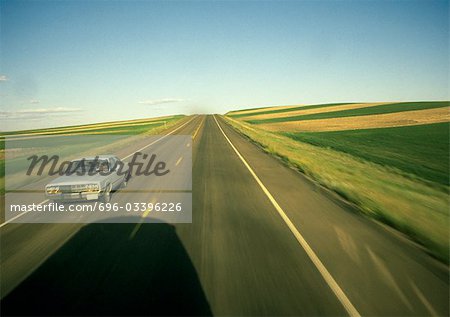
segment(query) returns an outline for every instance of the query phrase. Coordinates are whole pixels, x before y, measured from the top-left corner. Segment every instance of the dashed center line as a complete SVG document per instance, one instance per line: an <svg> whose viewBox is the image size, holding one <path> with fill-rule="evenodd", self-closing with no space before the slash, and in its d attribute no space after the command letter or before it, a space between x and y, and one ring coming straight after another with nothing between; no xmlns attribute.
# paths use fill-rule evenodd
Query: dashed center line
<svg viewBox="0 0 450 317"><path fill-rule="evenodd" d="M129 237L129 240L131 240L135 237L141 226L145 218L150 214L151 210L152 209L148 208L147 209L141 216L140 220L136 225L131 233ZM157 201L154 198L148 202L152 204L152 205Z"/></svg>
<svg viewBox="0 0 450 317"><path fill-rule="evenodd" d="M200 123L198 127L194 133L192 139L194 140L197 135L199 131L201 126L205 119L203 119Z"/></svg>

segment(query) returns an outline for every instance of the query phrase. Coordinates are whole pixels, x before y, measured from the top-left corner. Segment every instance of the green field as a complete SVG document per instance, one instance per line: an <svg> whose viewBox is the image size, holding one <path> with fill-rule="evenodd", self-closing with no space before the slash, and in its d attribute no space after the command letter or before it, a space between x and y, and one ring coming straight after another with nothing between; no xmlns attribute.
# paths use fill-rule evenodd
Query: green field
<svg viewBox="0 0 450 317"><path fill-rule="evenodd" d="M336 111L312 114L294 116L290 117L271 118L258 120L246 120L248 123L257 124L281 122L324 119L333 118L346 117L361 116L383 114L407 111L422 110L436 108L446 107L450 106L450 102L446 101L440 102L411 102L405 103L385 104L381 105L348 110Z"/></svg>
<svg viewBox="0 0 450 317"><path fill-rule="evenodd" d="M95 134L99 133L104 134L119 134L135 135L144 133L154 128L162 126L174 120L174 118L170 118L172 119L166 120L166 123L162 122L150 122L145 124L132 126L132 125L128 126L124 125L125 126L100 127L96 129L85 131L81 130L77 131L67 132L62 131L52 134L54 135L63 134L67 133L71 135L95 133Z"/></svg>
<svg viewBox="0 0 450 317"><path fill-rule="evenodd" d="M304 133L283 133L287 136L299 141L305 142L323 147L327 147L350 154L357 157L386 166L394 167L402 171L416 175L426 180L449 186L449 135L450 123L438 123L434 124L402 127L344 131Z"/></svg>
<svg viewBox="0 0 450 317"><path fill-rule="evenodd" d="M355 104L353 103L329 103L327 104L321 104L302 106L295 107L289 108L274 109L270 110L254 112L255 113L232 114L234 113L230 112L226 115L235 118L245 117L252 116L267 114L273 114L301 110L305 110L334 106L344 105ZM252 110L263 109L265 108L256 108L252 109L246 109L248 110ZM243 110L238 110L241 111L245 111Z"/></svg>

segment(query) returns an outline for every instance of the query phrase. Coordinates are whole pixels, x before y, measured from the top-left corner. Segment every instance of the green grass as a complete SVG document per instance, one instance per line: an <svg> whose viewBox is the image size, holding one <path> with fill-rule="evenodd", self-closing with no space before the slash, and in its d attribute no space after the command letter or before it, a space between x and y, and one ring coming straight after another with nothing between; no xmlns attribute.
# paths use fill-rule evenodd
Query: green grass
<svg viewBox="0 0 450 317"><path fill-rule="evenodd" d="M377 106L373 106L356 109L337 111L295 116L290 117L274 118L255 120L244 120L253 124L257 124L281 122L324 119L344 117L361 116L383 114L417 110L422 110L436 108L446 107L450 106L450 101L443 101L441 102L412 102L404 103L386 104Z"/></svg>
<svg viewBox="0 0 450 317"><path fill-rule="evenodd" d="M382 165L395 167L405 172L416 175L426 180L449 186L449 135L450 123L437 123L435 124L387 128L325 132L301 133L283 133L287 136L296 140L341 151Z"/></svg>
<svg viewBox="0 0 450 317"><path fill-rule="evenodd" d="M252 116L267 114L272 114L302 110L320 108L326 107L344 105L353 104L355 103L330 103L328 104L319 104L315 105L301 106L290 108L285 108L269 110L256 112L254 113L234 114L230 111L227 115L231 117L236 118ZM259 109L265 109L263 108L255 108L254 110ZM253 110L254 109L247 109L249 110ZM237 110L240 111L245 111L243 110Z"/></svg>
<svg viewBox="0 0 450 317"><path fill-rule="evenodd" d="M361 212L387 224L408 235L427 249L429 253L446 263L449 263L449 233L448 229L449 217L449 187L443 184L448 177L448 169L445 175L445 166L448 166L448 143L448 131L448 124L417 127L416 131L408 130L382 129L378 132L366 130L360 133L344 135L340 132L333 135L315 133L308 136L300 136L308 139L306 143L297 137L292 138L282 134L267 131L258 126L228 117L223 117L231 126L257 143L269 153L282 158L284 162L295 167L322 185L330 189L358 207ZM413 168L415 164L419 165L414 173L422 173L429 178L437 177L442 183L427 181L405 170ZM375 162L392 159L388 164ZM398 154L388 159L389 153ZM364 155L364 148L369 152ZM413 138L419 138L416 143ZM430 169L437 173L430 173ZM343 148L338 150L332 147ZM429 140L427 147L427 136Z"/></svg>

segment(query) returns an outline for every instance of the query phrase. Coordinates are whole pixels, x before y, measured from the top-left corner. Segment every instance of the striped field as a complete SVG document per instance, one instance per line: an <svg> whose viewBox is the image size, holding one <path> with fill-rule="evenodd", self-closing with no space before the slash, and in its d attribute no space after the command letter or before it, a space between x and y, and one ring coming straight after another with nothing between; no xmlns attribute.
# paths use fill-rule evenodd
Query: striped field
<svg viewBox="0 0 450 317"><path fill-rule="evenodd" d="M359 129L378 128L396 127L418 125L446 122L450 121L450 114L449 107L443 108L436 108L421 110L398 112L356 116L346 116L331 118L308 120L289 121L258 124L262 128L270 131L281 132L309 132L332 131L355 130Z"/></svg>
<svg viewBox="0 0 450 317"><path fill-rule="evenodd" d="M349 110L363 108L367 107L378 106L387 103L358 103L356 104L346 104L332 105L324 107L297 107L288 111L275 112L275 113L272 112L247 114L247 116L240 117L241 120L250 120L254 121L259 120L269 120L277 118L288 118L298 116L323 113L336 111Z"/></svg>
<svg viewBox="0 0 450 317"><path fill-rule="evenodd" d="M66 134L77 134L81 133L86 134L86 133L93 134L132 134L132 135L144 133L160 126L166 126L171 123L175 122L185 116L178 115L176 116L170 116L154 118L132 120L109 122L90 124L74 126L60 127L41 129L4 132L1 133L0 137L9 136L9 137L18 136L22 137L29 136L50 135L59 134L57 135Z"/></svg>

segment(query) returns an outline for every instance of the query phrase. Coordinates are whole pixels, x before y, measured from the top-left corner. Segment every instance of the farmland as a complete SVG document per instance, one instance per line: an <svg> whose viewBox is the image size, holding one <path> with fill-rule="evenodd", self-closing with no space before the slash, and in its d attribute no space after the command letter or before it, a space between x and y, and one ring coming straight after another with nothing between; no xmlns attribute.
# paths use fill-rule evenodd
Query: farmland
<svg viewBox="0 0 450 317"><path fill-rule="evenodd" d="M305 115L282 117L276 117L260 120L245 120L248 122L254 124L281 122L292 121L311 120L346 117L362 116L395 113L409 111L421 110L448 107L450 104L447 102L418 102L416 103L404 103L384 104L380 104L375 106L361 107L357 109L344 110L330 111L332 112L313 113Z"/></svg>
<svg viewBox="0 0 450 317"><path fill-rule="evenodd" d="M343 105L348 105L348 103L332 103L328 104L324 104L312 105L304 106L306 105L296 106L281 106L273 107L257 108L238 111L233 111L226 114L229 116L235 118L239 118L251 116L262 115L268 114L273 115L280 113L289 112L300 110L318 109L326 107L338 106Z"/></svg>
<svg viewBox="0 0 450 317"><path fill-rule="evenodd" d="M135 135L148 132L157 127L166 126L176 122L184 116L178 115L176 116L172 116L156 118L133 120L109 122L91 124L72 126L60 127L41 129L27 130L6 132L2 132L2 136L16 137L62 134L75 134L79 133L100 134L104 133L109 134L114 133Z"/></svg>

